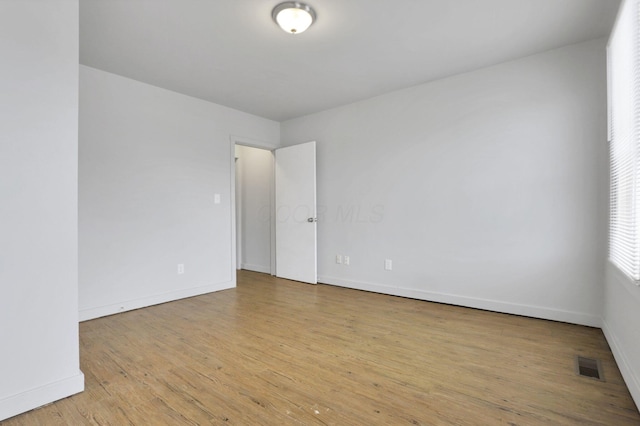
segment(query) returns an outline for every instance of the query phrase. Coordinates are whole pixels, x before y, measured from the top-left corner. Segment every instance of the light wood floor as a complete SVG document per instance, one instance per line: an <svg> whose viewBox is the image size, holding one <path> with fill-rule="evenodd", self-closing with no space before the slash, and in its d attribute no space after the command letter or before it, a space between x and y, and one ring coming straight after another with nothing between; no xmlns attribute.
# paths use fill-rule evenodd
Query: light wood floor
<svg viewBox="0 0 640 426"><path fill-rule="evenodd" d="M431 425L444 424L467 425L640 425L640 416L624 384L601 331L597 329L412 300L323 285L314 286L276 279L264 274L240 272L237 288L85 322L80 325L81 367L86 377L86 392L5 421L2 425L157 425L168 424L290 425ZM574 374L574 355L601 358L606 379L605 383Z"/></svg>

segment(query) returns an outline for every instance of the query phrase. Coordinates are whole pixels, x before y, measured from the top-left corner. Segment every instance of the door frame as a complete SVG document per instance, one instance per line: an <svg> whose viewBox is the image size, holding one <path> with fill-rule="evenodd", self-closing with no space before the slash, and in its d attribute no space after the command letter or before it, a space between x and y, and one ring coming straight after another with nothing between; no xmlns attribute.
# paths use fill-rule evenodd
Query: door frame
<svg viewBox="0 0 640 426"><path fill-rule="evenodd" d="M280 147L278 144L258 140L236 135L230 135L230 153L229 157L230 165L230 186L231 226L231 274L233 286L237 285L236 279L237 267L237 255L236 214L236 175L235 146L239 145L266 150L274 154L274 150ZM275 165L273 162L272 175L270 180L271 192L271 197L270 249L270 275L276 275L275 249Z"/></svg>
<svg viewBox="0 0 640 426"><path fill-rule="evenodd" d="M236 247L235 251L236 257L236 270L241 269L242 259L242 214L238 214L242 212L242 168L238 164L239 157L235 157L234 161L235 171L234 173L235 177L235 191L233 195L235 196L234 203L235 212L233 212L235 221L235 225L236 239L235 237ZM241 185L237 185L239 181ZM240 212L237 211L239 207Z"/></svg>

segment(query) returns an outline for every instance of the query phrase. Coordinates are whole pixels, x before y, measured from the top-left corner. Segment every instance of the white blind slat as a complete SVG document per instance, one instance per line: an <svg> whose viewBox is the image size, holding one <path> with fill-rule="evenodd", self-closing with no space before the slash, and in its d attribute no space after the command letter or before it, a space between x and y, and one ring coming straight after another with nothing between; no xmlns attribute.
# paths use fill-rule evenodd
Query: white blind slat
<svg viewBox="0 0 640 426"><path fill-rule="evenodd" d="M622 4L607 50L608 86L608 136L610 144L610 211L609 260L639 284L640 280L640 117L640 0L625 0Z"/></svg>

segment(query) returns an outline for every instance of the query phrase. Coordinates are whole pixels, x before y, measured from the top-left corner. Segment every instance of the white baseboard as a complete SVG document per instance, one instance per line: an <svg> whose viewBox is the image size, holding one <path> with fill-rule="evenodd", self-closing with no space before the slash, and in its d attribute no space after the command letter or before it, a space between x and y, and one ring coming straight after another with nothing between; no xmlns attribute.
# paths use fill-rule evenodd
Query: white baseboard
<svg viewBox="0 0 640 426"><path fill-rule="evenodd" d="M0 421L4 420L17 415L67 397L78 393L84 391L84 376L82 372L78 371L76 375L23 392L0 400Z"/></svg>
<svg viewBox="0 0 640 426"><path fill-rule="evenodd" d="M267 274L271 274L271 269L269 266L259 265L254 264L242 263L241 265L241 269L251 271L263 273Z"/></svg>
<svg viewBox="0 0 640 426"><path fill-rule="evenodd" d="M505 302L486 299L468 297L438 292L388 286L379 284L356 281L327 276L318 276L318 282L349 288L422 300L480 309L497 312L551 320L601 328L602 319L598 316L577 312L558 310L550 308Z"/></svg>
<svg viewBox="0 0 640 426"><path fill-rule="evenodd" d="M628 358L622 349L618 339L606 322L606 320L603 320L602 330L613 354L624 380L637 407L640 407L640 379L632 367Z"/></svg>
<svg viewBox="0 0 640 426"><path fill-rule="evenodd" d="M190 297L227 289L235 287L234 280L226 282L190 288L162 294L154 295L132 300L123 301L116 303L97 307L83 308L79 309L79 321L84 321L150 306Z"/></svg>

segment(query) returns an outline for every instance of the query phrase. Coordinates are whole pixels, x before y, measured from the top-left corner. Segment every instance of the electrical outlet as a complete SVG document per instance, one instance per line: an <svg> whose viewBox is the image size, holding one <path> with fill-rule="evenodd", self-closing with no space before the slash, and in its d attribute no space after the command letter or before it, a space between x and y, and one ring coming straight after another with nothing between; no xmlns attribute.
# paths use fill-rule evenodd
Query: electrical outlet
<svg viewBox="0 0 640 426"><path fill-rule="evenodd" d="M184 274L184 264L178 264L177 267L177 273L180 274Z"/></svg>
<svg viewBox="0 0 640 426"><path fill-rule="evenodd" d="M392 260L390 259L385 259L385 270L391 271L392 269Z"/></svg>
<svg viewBox="0 0 640 426"><path fill-rule="evenodd" d="M341 255L337 254L336 257L336 264L342 264L343 260Z"/></svg>
<svg viewBox="0 0 640 426"><path fill-rule="evenodd" d="M348 266L349 264L350 266L350 260L349 256L344 256L343 259L343 263Z"/></svg>

